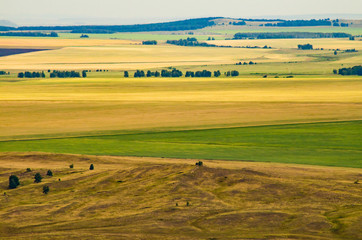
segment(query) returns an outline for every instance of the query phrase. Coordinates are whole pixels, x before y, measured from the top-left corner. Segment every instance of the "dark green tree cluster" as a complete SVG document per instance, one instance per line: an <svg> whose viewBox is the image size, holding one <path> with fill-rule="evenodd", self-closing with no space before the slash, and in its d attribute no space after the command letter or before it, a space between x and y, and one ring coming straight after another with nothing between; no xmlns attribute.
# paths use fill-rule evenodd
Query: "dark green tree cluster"
<svg viewBox="0 0 362 240"><path fill-rule="evenodd" d="M20 31L29 30L33 31L36 30L42 30L40 31L49 30L63 31L65 30L70 31L73 33L104 33L127 32L139 32L162 31L177 31L192 30L201 29L206 27L215 25L214 19L215 21L219 17L212 17L208 18L204 18L190 19L170 22L158 23L145 24L125 25L88 25L66 26L30 26L14 28L11 30L22 30Z"/></svg>
<svg viewBox="0 0 362 240"><path fill-rule="evenodd" d="M268 23L263 26L274 27L293 27L312 26L331 26L331 22L330 19L323 19L315 20L317 19L313 19L309 20L284 20L280 22L276 23Z"/></svg>
<svg viewBox="0 0 362 240"><path fill-rule="evenodd" d="M214 71L214 77L218 77L221 76L221 72L218 70L219 71Z"/></svg>
<svg viewBox="0 0 362 240"><path fill-rule="evenodd" d="M342 68L338 70L338 74L341 75L355 75L362 76L362 66L353 66L355 67L347 68Z"/></svg>
<svg viewBox="0 0 362 240"><path fill-rule="evenodd" d="M145 45L157 45L157 41L155 40L146 40L148 41L143 41L142 44Z"/></svg>
<svg viewBox="0 0 362 240"><path fill-rule="evenodd" d="M233 39L283 39L314 38L348 38L352 36L351 34L343 33L329 33L307 32L267 32L263 33L254 32L252 33L237 33L235 34Z"/></svg>
<svg viewBox="0 0 362 240"><path fill-rule="evenodd" d="M45 78L45 76L44 72L29 72L25 71L27 72L19 72L18 74L18 78Z"/></svg>
<svg viewBox="0 0 362 240"><path fill-rule="evenodd" d="M301 50L313 50L313 46L310 44L304 44L302 45L301 43L299 46L298 44L298 49Z"/></svg>
<svg viewBox="0 0 362 240"><path fill-rule="evenodd" d="M210 71L205 70L201 71L197 71L195 72L189 71L187 71L185 77L196 77L198 78L203 77L207 78L205 77L212 77L212 72Z"/></svg>
<svg viewBox="0 0 362 240"><path fill-rule="evenodd" d="M246 24L246 22L245 21L242 21L238 22L233 22L232 25L241 26L247 25Z"/></svg>
<svg viewBox="0 0 362 240"><path fill-rule="evenodd" d="M172 78L178 77L182 77L183 75L183 74L180 70L174 69L170 70L172 71L166 70L162 70L161 73L161 77L174 77Z"/></svg>
<svg viewBox="0 0 362 240"><path fill-rule="evenodd" d="M0 36L13 36L30 37L58 37L58 34L56 32L52 32L48 34L47 33L37 32L0 32Z"/></svg>
<svg viewBox="0 0 362 240"><path fill-rule="evenodd" d="M161 73L160 75L160 72L156 71L155 72L148 70L146 76L149 77L160 77Z"/></svg>
<svg viewBox="0 0 362 240"><path fill-rule="evenodd" d="M79 37L82 38L89 38L89 36L85 34L83 34Z"/></svg>
<svg viewBox="0 0 362 240"><path fill-rule="evenodd" d="M137 78L145 77L145 74L143 70L138 70L134 73L134 77Z"/></svg>
<svg viewBox="0 0 362 240"><path fill-rule="evenodd" d="M250 63L246 62L242 62L244 63L240 62L239 62L234 65L251 65L258 64L252 61L248 62Z"/></svg>
<svg viewBox="0 0 362 240"><path fill-rule="evenodd" d="M50 78L80 78L80 73L75 71L58 71L54 70L51 74L50 72Z"/></svg>
<svg viewBox="0 0 362 240"><path fill-rule="evenodd" d="M166 43L169 44L181 46L193 46L210 47L217 47L216 45L205 43L201 43L195 38L186 38L188 39L171 40L167 40Z"/></svg>
<svg viewBox="0 0 362 240"><path fill-rule="evenodd" d="M239 72L234 70L233 71L229 71L224 74L228 77L232 76L230 77L234 77L239 76Z"/></svg>

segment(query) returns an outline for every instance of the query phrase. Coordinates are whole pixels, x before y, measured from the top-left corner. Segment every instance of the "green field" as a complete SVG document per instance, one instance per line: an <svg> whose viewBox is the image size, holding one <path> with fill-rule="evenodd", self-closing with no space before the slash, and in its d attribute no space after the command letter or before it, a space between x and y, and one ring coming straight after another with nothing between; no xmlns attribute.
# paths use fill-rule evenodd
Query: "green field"
<svg viewBox="0 0 362 240"><path fill-rule="evenodd" d="M350 167L362 168L362 121L353 122L302 124L235 128L167 132L85 137L0 142L0 151L18 151L22 152L35 151L61 153L72 153L92 155L107 155L153 157L184 158L211 159L290 163L331 166Z"/></svg>

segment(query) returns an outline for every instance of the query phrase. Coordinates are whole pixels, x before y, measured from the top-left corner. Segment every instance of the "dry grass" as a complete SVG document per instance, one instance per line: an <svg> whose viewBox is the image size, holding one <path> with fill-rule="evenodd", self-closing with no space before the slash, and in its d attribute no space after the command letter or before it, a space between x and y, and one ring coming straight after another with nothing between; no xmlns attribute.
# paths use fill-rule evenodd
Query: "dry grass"
<svg viewBox="0 0 362 240"><path fill-rule="evenodd" d="M0 234L3 239L147 239L361 239L360 225L362 213L360 185L352 183L362 176L362 172L358 169L317 167L262 163L204 161L205 167L196 167L193 160L116 157L104 157L40 154L0 154L0 186L7 195L0 197ZM17 190L6 190L8 176L12 173L18 174L22 184ZM34 172L41 172L44 176L47 169L52 169L54 174L52 178L47 177L41 184L31 183ZM47 196L41 193L41 189L44 184L50 185L50 192ZM95 163L95 171L88 171L89 163ZM33 173L24 173L27 167L33 168ZM75 169L67 168L70 163L74 163Z"/></svg>

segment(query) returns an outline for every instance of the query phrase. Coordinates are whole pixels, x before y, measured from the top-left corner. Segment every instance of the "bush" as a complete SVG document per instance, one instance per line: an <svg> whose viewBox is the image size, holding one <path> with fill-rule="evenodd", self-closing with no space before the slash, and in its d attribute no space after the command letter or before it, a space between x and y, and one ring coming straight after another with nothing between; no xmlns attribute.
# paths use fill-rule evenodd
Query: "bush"
<svg viewBox="0 0 362 240"><path fill-rule="evenodd" d="M40 173L36 173L34 177L35 180L33 181L36 183L40 183L42 181L42 177Z"/></svg>
<svg viewBox="0 0 362 240"><path fill-rule="evenodd" d="M31 168L27 168L26 171L27 172L31 172L32 171Z"/></svg>
<svg viewBox="0 0 362 240"><path fill-rule="evenodd" d="M43 192L44 194L48 194L48 193L50 189L49 190L49 186L46 185L44 186L43 187Z"/></svg>
<svg viewBox="0 0 362 240"><path fill-rule="evenodd" d="M196 166L203 166L203 162L201 161L200 161L196 163Z"/></svg>
<svg viewBox="0 0 362 240"><path fill-rule="evenodd" d="M70 168L73 169L74 168L74 164L69 165Z"/></svg>
<svg viewBox="0 0 362 240"><path fill-rule="evenodd" d="M20 184L19 179L16 175L11 175L9 178L9 189L13 189L18 188L16 187Z"/></svg>
<svg viewBox="0 0 362 240"><path fill-rule="evenodd" d="M94 166L95 165L91 164L89 169L92 170L94 170Z"/></svg>
<svg viewBox="0 0 362 240"><path fill-rule="evenodd" d="M47 176L53 176L53 174L51 170L48 170L47 172Z"/></svg>

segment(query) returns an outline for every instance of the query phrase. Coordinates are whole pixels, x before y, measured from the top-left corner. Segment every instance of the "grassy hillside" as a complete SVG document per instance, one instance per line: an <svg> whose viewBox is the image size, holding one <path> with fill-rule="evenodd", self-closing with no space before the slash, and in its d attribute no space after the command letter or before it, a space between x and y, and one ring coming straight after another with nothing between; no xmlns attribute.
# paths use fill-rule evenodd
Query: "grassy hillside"
<svg viewBox="0 0 362 240"><path fill-rule="evenodd" d="M18 151L22 152L33 151L98 155L136 156L208 159L216 159L246 161L273 162L333 166L353 167L362 168L362 155L362 121L354 122L328 123L302 124L235 128L183 131L152 133L129 134L51 139L16 141L6 141L0 142L0 151Z"/></svg>
<svg viewBox="0 0 362 240"><path fill-rule="evenodd" d="M360 224L362 214L360 184L354 184L355 180L361 178L360 170L319 167L286 166L281 164L204 161L204 167L195 166L196 160L100 157L65 155L27 154L1 154L0 159L0 189L7 193L0 196L0 234L2 239L93 239L337 239L361 239ZM19 176L21 184L17 189L7 190L8 176L12 173ZM43 183L32 183L35 172L39 172L44 176ZM46 195L41 192L44 185L50 186L50 192ZM44 177L48 169L53 171L54 177ZM95 165L95 171L88 170L91 163ZM25 168L31 168L33 172L26 172ZM73 162L74 170L68 167Z"/></svg>

